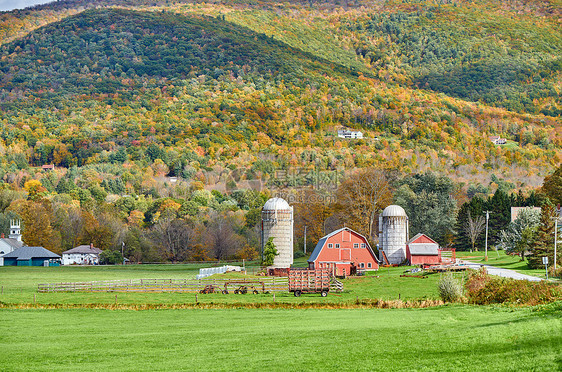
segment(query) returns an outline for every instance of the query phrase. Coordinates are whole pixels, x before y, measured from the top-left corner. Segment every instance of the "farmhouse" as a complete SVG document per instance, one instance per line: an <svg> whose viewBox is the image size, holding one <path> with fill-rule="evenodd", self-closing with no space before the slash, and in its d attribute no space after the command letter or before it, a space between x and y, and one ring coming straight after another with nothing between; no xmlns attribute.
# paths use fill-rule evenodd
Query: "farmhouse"
<svg viewBox="0 0 562 372"><path fill-rule="evenodd" d="M354 273L357 269L370 271L379 269L379 263L374 253L365 237L349 228L345 227L329 234L320 239L310 257L308 261L310 269L329 268L337 275L349 275Z"/></svg>
<svg viewBox="0 0 562 372"><path fill-rule="evenodd" d="M62 253L62 264L65 265L79 264L80 265L94 265L99 264L99 256L102 250L93 246L93 244L88 245L81 245L66 251Z"/></svg>
<svg viewBox="0 0 562 372"><path fill-rule="evenodd" d="M360 131L354 131L344 128L341 129L339 129L337 133L339 138L350 139L362 139L364 134Z"/></svg>
<svg viewBox="0 0 562 372"><path fill-rule="evenodd" d="M419 233L406 243L406 260L412 265L435 265L441 263L441 258L439 244L424 234Z"/></svg>
<svg viewBox="0 0 562 372"><path fill-rule="evenodd" d="M31 247L25 246L3 256L5 266L60 266L60 256L42 247Z"/></svg>

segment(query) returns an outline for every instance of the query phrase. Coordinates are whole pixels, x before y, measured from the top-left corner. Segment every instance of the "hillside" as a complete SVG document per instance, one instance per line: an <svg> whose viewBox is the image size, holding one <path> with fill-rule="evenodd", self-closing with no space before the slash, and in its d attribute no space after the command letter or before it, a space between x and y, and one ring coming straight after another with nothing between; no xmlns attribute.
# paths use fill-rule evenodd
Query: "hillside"
<svg viewBox="0 0 562 372"><path fill-rule="evenodd" d="M524 75L507 71L503 78L482 65L498 57L491 51L477 61L467 50L462 31L444 31L444 22L454 16L455 7L438 8L415 6L406 14L404 8L376 14L363 6L343 11L328 3L316 9L295 4L258 6L178 3L165 12L146 7L144 11L109 9L91 9L36 30L2 47L0 97L3 124L2 139L11 145L3 164L20 167L53 163L64 166L114 162L124 150L130 160L152 161L162 157L171 174L189 178L190 172L183 172L194 160L210 169L244 167L262 158L259 171L272 175L272 169L315 164L325 169L349 168L373 165L395 167L407 172L435 169L460 180L485 183L492 172L519 184L539 185L541 173L558 163L559 145L557 108L560 95L556 94L557 60L560 36L545 17L541 32L551 35L549 41L535 47L543 64ZM496 97L517 92L519 101L503 100L520 108L518 113L474 103L416 88L444 82L444 75L457 79L458 85L436 88L454 96L489 97L492 104L501 104ZM362 128L368 133L364 141L347 143L334 139L333 132L340 125ZM476 76L472 85L466 81L472 74L454 74L454 65L468 66L470 62L480 66L481 72L491 77L488 82ZM501 148L488 142L487 137L496 133L515 141L516 145ZM536 74L548 74L540 83L551 88L547 93L533 99ZM555 117L529 115L521 100L535 102L529 111L547 111ZM425 41L417 46L408 40L419 34ZM448 42L448 52L440 53L441 40ZM521 50L515 58L532 63ZM151 145L159 150L147 156L145 147ZM485 29L467 39L473 40L487 33ZM241 178L255 178L255 168ZM507 44L509 55L520 50ZM520 23L527 26L527 15L523 15ZM443 74L438 78L432 74L439 69Z"/></svg>

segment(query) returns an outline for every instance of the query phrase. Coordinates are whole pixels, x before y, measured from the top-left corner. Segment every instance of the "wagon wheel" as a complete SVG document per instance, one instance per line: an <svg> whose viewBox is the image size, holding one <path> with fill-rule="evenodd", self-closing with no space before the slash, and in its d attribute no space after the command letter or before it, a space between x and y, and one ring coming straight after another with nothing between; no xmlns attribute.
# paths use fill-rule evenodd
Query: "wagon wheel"
<svg viewBox="0 0 562 372"><path fill-rule="evenodd" d="M238 289L235 289L234 292L234 294L239 294L240 293Z"/></svg>
<svg viewBox="0 0 562 372"><path fill-rule="evenodd" d="M229 294L228 290L226 289L225 289L223 291L222 289L222 294L226 294L224 295Z"/></svg>
<svg viewBox="0 0 562 372"><path fill-rule="evenodd" d="M295 292L294 290L294 296L296 297L300 297L302 293L300 290L296 290Z"/></svg>
<svg viewBox="0 0 562 372"><path fill-rule="evenodd" d="M254 289L253 292L253 294L258 294L259 293L258 290Z"/></svg>
<svg viewBox="0 0 562 372"><path fill-rule="evenodd" d="M322 291L321 292L321 297L326 297L328 293L328 291L324 290Z"/></svg>
<svg viewBox="0 0 562 372"><path fill-rule="evenodd" d="M242 294L246 294L248 291L247 287L244 286L240 288L240 293Z"/></svg>

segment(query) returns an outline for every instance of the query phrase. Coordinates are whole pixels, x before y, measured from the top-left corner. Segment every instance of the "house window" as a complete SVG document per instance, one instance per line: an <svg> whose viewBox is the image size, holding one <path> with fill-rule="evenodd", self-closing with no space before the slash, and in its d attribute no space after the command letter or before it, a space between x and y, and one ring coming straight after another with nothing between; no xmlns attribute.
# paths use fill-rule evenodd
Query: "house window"
<svg viewBox="0 0 562 372"><path fill-rule="evenodd" d="M359 243L354 243L353 248L359 248Z"/></svg>
<svg viewBox="0 0 562 372"><path fill-rule="evenodd" d="M364 263L360 263L360 267L363 268L365 267Z"/></svg>
<svg viewBox="0 0 562 372"><path fill-rule="evenodd" d="M361 248L366 248L366 244L365 243L361 243Z"/></svg>
<svg viewBox="0 0 562 372"><path fill-rule="evenodd" d="M333 244L331 243L329 243L328 246L328 248L333 248Z"/></svg>
<svg viewBox="0 0 562 372"><path fill-rule="evenodd" d="M372 263L369 262L367 265L368 268L371 268L372 267Z"/></svg>
<svg viewBox="0 0 562 372"><path fill-rule="evenodd" d="M335 248L340 248L340 244L338 243L336 243L335 246Z"/></svg>

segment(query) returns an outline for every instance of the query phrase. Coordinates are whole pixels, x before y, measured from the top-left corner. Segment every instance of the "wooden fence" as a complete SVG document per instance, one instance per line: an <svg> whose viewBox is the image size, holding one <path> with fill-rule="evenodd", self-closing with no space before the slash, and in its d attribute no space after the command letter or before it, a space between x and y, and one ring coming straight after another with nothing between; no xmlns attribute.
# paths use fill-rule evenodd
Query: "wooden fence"
<svg viewBox="0 0 562 372"><path fill-rule="evenodd" d="M155 293L168 292L177 292L196 293L200 292L209 286L212 286L218 290L222 290L226 289L230 292L241 286L245 286L254 288L260 292L288 291L288 279L281 277L263 277L265 278L239 279L233 279L229 280L225 279L203 279L199 280L187 279L137 279L82 282L50 283L38 284L38 292L43 293L66 292L151 292Z"/></svg>

